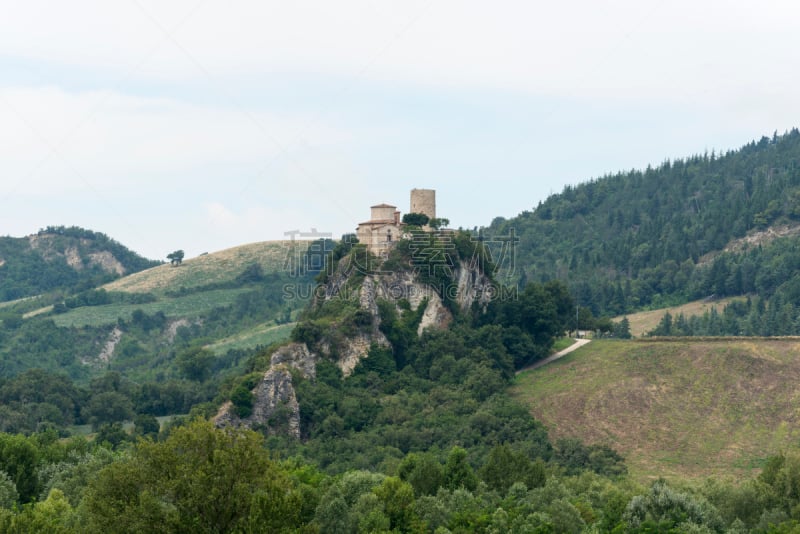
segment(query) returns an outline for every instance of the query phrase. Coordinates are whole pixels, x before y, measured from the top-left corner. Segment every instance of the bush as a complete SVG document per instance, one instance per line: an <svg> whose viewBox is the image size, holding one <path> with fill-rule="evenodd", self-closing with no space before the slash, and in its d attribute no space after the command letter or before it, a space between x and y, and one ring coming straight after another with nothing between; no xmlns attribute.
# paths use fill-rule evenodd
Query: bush
<svg viewBox="0 0 800 534"><path fill-rule="evenodd" d="M248 418L252 413L253 401L254 397L252 393L244 384L239 384L233 391L231 395L231 401L233 404L235 414L241 418Z"/></svg>

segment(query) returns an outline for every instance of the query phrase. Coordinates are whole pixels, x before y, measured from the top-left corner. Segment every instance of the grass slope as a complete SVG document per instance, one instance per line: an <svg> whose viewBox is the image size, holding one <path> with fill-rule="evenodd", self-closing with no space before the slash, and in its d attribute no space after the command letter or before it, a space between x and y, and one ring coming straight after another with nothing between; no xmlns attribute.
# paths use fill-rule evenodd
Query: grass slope
<svg viewBox="0 0 800 534"><path fill-rule="evenodd" d="M221 355L232 349L245 349L259 346L266 346L288 340L296 323L292 322L281 325L275 325L272 323L266 323L241 332L233 336L219 340L205 347L211 350L217 355Z"/></svg>
<svg viewBox="0 0 800 534"><path fill-rule="evenodd" d="M296 257L306 251L309 241L267 241L239 246L185 260L181 266L175 268L168 264L152 268L120 279L103 286L108 291L163 294L167 290L175 291L182 287L189 289L197 287L233 281L248 266L254 263L260 264L266 273L282 272L290 255Z"/></svg>
<svg viewBox="0 0 800 534"><path fill-rule="evenodd" d="M162 299L155 302L140 304L112 304L100 306L80 307L63 314L56 315L52 317L57 326L64 327L98 326L116 323L119 317L128 321L134 311L139 309L150 315L160 311L168 318L188 317L195 317L218 307L232 304L239 295L243 293L248 289L233 288L205 291L180 297Z"/></svg>
<svg viewBox="0 0 800 534"><path fill-rule="evenodd" d="M532 414L547 425L553 438L578 437L590 443L605 443L620 451L626 458L632 475L643 480L658 476L696 478L712 475L747 476L760 467L766 457L790 446L796 446L800 437L800 390L796 386L800 377L800 339L733 339L715 340L624 341L598 340L542 368L519 375L511 391L514 396L529 406Z"/></svg>
<svg viewBox="0 0 800 534"><path fill-rule="evenodd" d="M675 318L682 313L687 319L692 316L698 316L710 311L712 308L716 308L721 314L726 305L735 300L744 300L744 297L732 297L715 300L699 300L691 302L678 306L645 311L619 316L612 319L616 322L620 321L623 317L627 317L630 323L630 330L632 335L636 337L640 337L655 328L661 320L667 311Z"/></svg>

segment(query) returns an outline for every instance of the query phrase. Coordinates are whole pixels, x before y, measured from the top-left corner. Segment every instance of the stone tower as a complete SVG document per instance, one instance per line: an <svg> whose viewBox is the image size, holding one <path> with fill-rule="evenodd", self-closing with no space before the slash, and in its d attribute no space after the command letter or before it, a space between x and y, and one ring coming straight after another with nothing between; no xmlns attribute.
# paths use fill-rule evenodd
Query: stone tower
<svg viewBox="0 0 800 534"><path fill-rule="evenodd" d="M427 215L431 219L436 218L435 190L431 189L415 189L417 188L411 190L410 197L410 213L419 213Z"/></svg>

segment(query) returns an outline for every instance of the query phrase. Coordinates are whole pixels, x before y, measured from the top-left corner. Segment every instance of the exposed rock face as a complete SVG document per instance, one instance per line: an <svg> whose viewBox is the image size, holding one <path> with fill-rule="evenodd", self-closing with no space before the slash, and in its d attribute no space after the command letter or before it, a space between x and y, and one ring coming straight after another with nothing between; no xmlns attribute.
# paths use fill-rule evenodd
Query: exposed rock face
<svg viewBox="0 0 800 534"><path fill-rule="evenodd" d="M370 347L373 342L386 347L390 346L389 342L380 331L376 335L372 336L366 334L360 333L353 337L347 338L344 346L339 349L337 364L345 377L349 376L353 371L360 360L367 357L369 352Z"/></svg>
<svg viewBox="0 0 800 534"><path fill-rule="evenodd" d="M126 271L125 267L117 260L111 252L107 251L102 251L89 254L89 261L91 265L98 265L106 272L120 275L124 275Z"/></svg>
<svg viewBox="0 0 800 534"><path fill-rule="evenodd" d="M81 359L81 364L88 365L107 364L111 359L117 345L121 339L124 332L117 326L115 326L109 335L100 353L95 357L86 357Z"/></svg>
<svg viewBox="0 0 800 534"><path fill-rule="evenodd" d="M421 306L425 306L417 331L419 336L428 328L442 329L447 327L453 319L453 315L444 302L440 291L447 291L445 298L455 303L462 312L469 312L475 303L484 309L494 295L492 281L476 266L462 261L454 267L451 286L438 290L423 282L414 270L403 270L363 274L352 261L343 260L329 277L327 283L315 293L314 308L334 299L349 299L369 314L369 321L360 319L356 332L349 330L346 336L333 325L320 341L314 342L311 349L304 343L292 343L280 348L272 355L270 368L253 391L254 399L253 411L249 417L242 419L236 415L230 402L223 405L215 420L217 426L238 425L266 429L271 432L284 432L299 438L301 434L299 408L289 369L297 369L304 377L315 379L316 363L319 357L333 357L345 376L349 376L362 358L368 357L370 347L374 344L385 347L392 346L380 329L381 322L378 303L383 300L393 303L399 313L408 306L415 311Z"/></svg>
<svg viewBox="0 0 800 534"><path fill-rule="evenodd" d="M445 328L449 325L452 320L452 315L448 309L444 307L441 298L435 294L428 303L422 317L417 329L417 335L422 335L425 329L430 328L440 329Z"/></svg>
<svg viewBox="0 0 800 534"><path fill-rule="evenodd" d="M274 416L285 416L286 429L287 433L296 438L300 438L300 412L294 389L292 385L292 378L290 372L284 368L271 368L254 390L254 402L252 415L248 419L253 420L253 425L267 427ZM284 414L278 414L281 410Z"/></svg>
<svg viewBox="0 0 800 534"><path fill-rule="evenodd" d="M271 357L271 367L276 368L280 366L295 368L300 371L305 377L313 379L316 378L316 357L308 348L304 343L291 343L276 350Z"/></svg>
<svg viewBox="0 0 800 534"><path fill-rule="evenodd" d="M228 402L223 405L214 420L218 427L230 425L264 429L271 431L282 431L296 438L300 438L300 411L292 381L292 375L289 369L293 368L299 371L307 378L315 378L316 356L308 350L305 344L293 343L280 348L272 355L270 368L253 391L253 406L251 415L245 418L238 417L234 411L232 403Z"/></svg>
<svg viewBox="0 0 800 534"><path fill-rule="evenodd" d="M68 265L77 271L81 271L87 266L98 266L107 273L123 275L127 272L125 268L110 251L103 251L90 253L84 258L81 252L92 243L87 239L81 239L74 241L75 245L68 245L61 251L53 235L31 235L27 238L32 249L38 250L47 261L52 261L58 258L63 258Z"/></svg>
<svg viewBox="0 0 800 534"><path fill-rule="evenodd" d="M465 312L471 309L473 303L477 302L483 312L495 294L495 287L489 277L485 274L475 265L471 265L466 262L462 261L456 266L454 274L457 284L457 288L455 299L458 303L461 310Z"/></svg>
<svg viewBox="0 0 800 534"><path fill-rule="evenodd" d="M71 267L78 271L82 270L84 266L83 261L77 248L75 247L67 247L64 251L64 255L66 263Z"/></svg>
<svg viewBox="0 0 800 534"><path fill-rule="evenodd" d="M318 348L322 353L336 357L337 363L345 376L349 376L360 360L367 357L371 344L388 347L389 342L380 330L380 318L377 302L383 300L394 303L399 313L401 309L400 302L405 299L414 311L426 302L426 307L417 331L419 336L427 328L446 329L453 320L452 313L445 305L439 292L434 287L422 282L413 270L399 270L364 275L357 294L359 306L370 314L371 326L368 332L360 332L337 343L334 351L329 343L322 343ZM456 302L461 312L468 312L476 302L484 310L492 298L494 287L490 279L475 265L462 261L455 266L453 274L454 285L439 290L448 292L446 296ZM315 306L336 298L348 298L347 289L350 278L358 272L358 267L349 261L342 261L319 294Z"/></svg>

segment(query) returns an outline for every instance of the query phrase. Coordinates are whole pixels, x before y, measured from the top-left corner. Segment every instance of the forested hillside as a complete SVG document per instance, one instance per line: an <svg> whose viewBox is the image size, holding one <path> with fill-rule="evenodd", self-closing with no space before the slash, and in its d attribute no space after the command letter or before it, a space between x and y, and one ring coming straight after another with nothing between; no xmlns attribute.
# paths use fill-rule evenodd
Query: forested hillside
<svg viewBox="0 0 800 534"><path fill-rule="evenodd" d="M783 296L783 302L795 296L800 279L794 277L800 263L796 226L800 225L800 131L793 131L750 143L737 150L720 153L713 152L662 163L657 167L605 176L577 186L569 186L531 210L510 219L496 218L484 234L507 235L513 230L519 238L514 272L508 281L559 279L565 281L581 306L590 307L595 315L614 315L646 307L658 307L706 297L755 293L767 299L777 292L792 291L792 297Z"/></svg>
<svg viewBox="0 0 800 534"><path fill-rule="evenodd" d="M99 280L108 280L107 275L85 278L83 283L19 301L3 303L0 313L0 431L29 433L46 427L66 434L104 428L141 417L187 414L194 406L214 400L224 383L250 370L249 360L266 347L289 338L295 316L308 300L317 270L311 269L309 243L266 242L246 245L184 261L180 266L161 265L120 278L102 288L90 288ZM55 264L65 266L56 246L79 247L95 234L68 228L61 234L50 231L21 241L38 243L30 259L44 262L38 252L50 242ZM125 258L124 247L113 248L115 257Z"/></svg>
<svg viewBox="0 0 800 534"><path fill-rule="evenodd" d="M58 290L68 293L88 289L122 276L155 266L161 263L145 259L104 234L76 227L60 227L47 227L32 236L17 238L0 236L0 302L12 300Z"/></svg>
<svg viewBox="0 0 800 534"><path fill-rule="evenodd" d="M800 456L793 452L758 459L765 469L759 476L736 484L713 479L699 487L676 480L645 485L628 475L624 459L604 442L587 444L567 436L556 441L507 390L517 368L546 354L570 318L574 303L561 282L530 283L514 298L483 302L464 280L486 285L492 281L468 260L485 256L469 234L448 234L401 241L385 261L373 257L357 261L363 246L343 244L330 255L339 262L321 275L312 306L305 311L289 345L244 353L241 363L222 370L211 363L228 363L228 357L211 360L202 345L206 328L224 328L253 313L240 302L201 315L202 324L177 328L176 355L161 354L145 341L164 339L165 316L139 311L116 322L133 347L114 354L119 361L175 362L175 368L157 367L154 383L136 383L113 371L77 387L64 377L32 370L0 383L4 420L12 433L0 433L0 531L19 532L556 532L787 532L798 525L800 499L793 490L800 479ZM233 424L221 429L206 421L224 399L243 421L262 411L256 433ZM242 270L239 289L267 298L274 285L254 268ZM52 420L90 423L97 430L93 440L79 435L59 440L67 431ZM159 423L154 416L181 408L164 404L176 399L195 416ZM301 346L310 366L279 358L291 346ZM13 338L17 329L51 318L34 318L4 324ZM54 319L91 306L99 291ZM429 253L416 263L413 246L424 240ZM264 418L262 398L278 400ZM367 351L352 366L346 365L355 349ZM435 290L424 295L404 291L425 286ZM299 428L291 433L296 408ZM162 382L176 371L185 376ZM271 380L283 372L283 386ZM183 293L205 292L200 285Z"/></svg>

